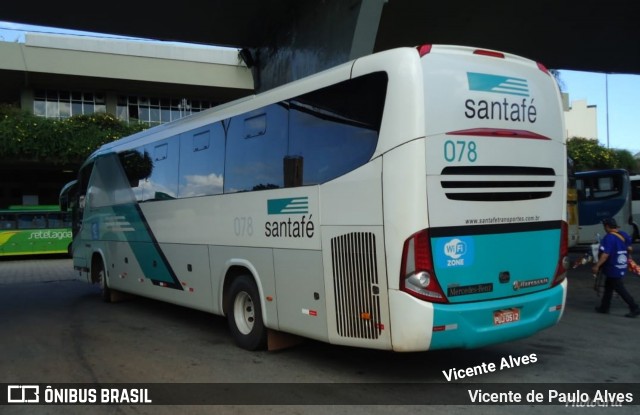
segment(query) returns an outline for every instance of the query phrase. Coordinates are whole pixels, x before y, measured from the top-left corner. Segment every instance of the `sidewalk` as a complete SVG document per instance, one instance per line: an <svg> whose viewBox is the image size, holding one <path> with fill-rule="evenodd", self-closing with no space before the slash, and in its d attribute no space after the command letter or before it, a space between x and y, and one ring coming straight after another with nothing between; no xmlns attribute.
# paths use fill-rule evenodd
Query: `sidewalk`
<svg viewBox="0 0 640 415"><path fill-rule="evenodd" d="M76 279L77 274L73 269L72 260L68 258L52 257L53 258L41 257L23 258L0 258L0 285L7 284L43 282L70 280Z"/></svg>

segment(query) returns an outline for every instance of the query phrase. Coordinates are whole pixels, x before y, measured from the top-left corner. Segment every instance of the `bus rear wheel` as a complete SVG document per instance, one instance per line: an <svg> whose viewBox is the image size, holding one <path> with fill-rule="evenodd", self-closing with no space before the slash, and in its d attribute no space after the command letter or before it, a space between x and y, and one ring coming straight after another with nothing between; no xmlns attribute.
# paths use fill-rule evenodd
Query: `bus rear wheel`
<svg viewBox="0 0 640 415"><path fill-rule="evenodd" d="M260 299L258 289L252 277L245 275L241 275L232 282L229 288L229 304L227 312L227 319L230 330L235 341L238 346L247 350L258 350L266 348L267 338L267 330L263 321Z"/></svg>

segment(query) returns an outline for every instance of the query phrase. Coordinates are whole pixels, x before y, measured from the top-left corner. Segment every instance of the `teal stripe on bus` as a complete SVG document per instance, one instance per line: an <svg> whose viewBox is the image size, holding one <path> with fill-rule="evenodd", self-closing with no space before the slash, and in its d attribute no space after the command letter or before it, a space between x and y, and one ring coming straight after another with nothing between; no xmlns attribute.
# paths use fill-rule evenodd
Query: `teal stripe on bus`
<svg viewBox="0 0 640 415"><path fill-rule="evenodd" d="M145 277L151 280L154 284L182 290L183 288L168 260L162 251L140 208L137 204L123 204L109 207L104 210L111 210L113 214L104 217L121 218L112 223L117 225L116 229L111 226L111 236L106 233L100 236L100 239L122 240L127 241Z"/></svg>
<svg viewBox="0 0 640 415"><path fill-rule="evenodd" d="M560 243L561 233L560 229L538 231L477 235L466 235L432 238L432 249L436 276L443 290L451 303L488 300L516 296L541 290L550 287L557 267L560 253Z"/></svg>

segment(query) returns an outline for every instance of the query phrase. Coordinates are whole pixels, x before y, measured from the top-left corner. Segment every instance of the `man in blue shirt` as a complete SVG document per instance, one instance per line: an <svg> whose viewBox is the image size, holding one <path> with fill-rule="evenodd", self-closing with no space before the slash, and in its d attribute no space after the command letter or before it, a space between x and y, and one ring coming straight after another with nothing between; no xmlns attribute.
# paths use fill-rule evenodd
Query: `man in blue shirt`
<svg viewBox="0 0 640 415"><path fill-rule="evenodd" d="M630 312L624 316L629 317L635 317L640 315L640 308L626 289L623 283L623 277L625 276L628 265L628 258L632 249L632 240L628 234L619 230L615 219L611 218L603 219L603 223L606 233L605 237L602 240L599 249L600 255L597 263L593 266L592 270L595 275L602 266L602 271L606 277L604 292L600 306L595 308L598 313L608 313L613 293L613 290L617 292L630 308Z"/></svg>

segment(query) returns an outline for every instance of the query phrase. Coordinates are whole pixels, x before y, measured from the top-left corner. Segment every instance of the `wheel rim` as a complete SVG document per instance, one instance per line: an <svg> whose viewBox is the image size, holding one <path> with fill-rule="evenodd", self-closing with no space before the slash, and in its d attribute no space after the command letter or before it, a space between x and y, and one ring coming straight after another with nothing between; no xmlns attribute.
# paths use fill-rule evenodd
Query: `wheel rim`
<svg viewBox="0 0 640 415"><path fill-rule="evenodd" d="M100 270L98 273L98 277L100 282L100 289L104 291L106 287L105 274L104 270Z"/></svg>
<svg viewBox="0 0 640 415"><path fill-rule="evenodd" d="M253 328L255 320L255 312L252 299L245 291L238 293L235 299L233 307L235 324L239 331L244 335L249 334Z"/></svg>

